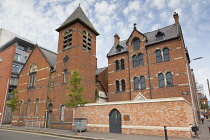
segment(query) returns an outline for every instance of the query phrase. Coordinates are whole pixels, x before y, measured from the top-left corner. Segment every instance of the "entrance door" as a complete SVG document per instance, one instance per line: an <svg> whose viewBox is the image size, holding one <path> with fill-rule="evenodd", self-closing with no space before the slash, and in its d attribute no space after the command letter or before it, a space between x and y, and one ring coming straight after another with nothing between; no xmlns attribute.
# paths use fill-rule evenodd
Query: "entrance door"
<svg viewBox="0 0 210 140"><path fill-rule="evenodd" d="M109 117L109 125L110 133L122 133L121 126L122 125L121 120L121 116L120 112L116 109L114 109L110 112Z"/></svg>

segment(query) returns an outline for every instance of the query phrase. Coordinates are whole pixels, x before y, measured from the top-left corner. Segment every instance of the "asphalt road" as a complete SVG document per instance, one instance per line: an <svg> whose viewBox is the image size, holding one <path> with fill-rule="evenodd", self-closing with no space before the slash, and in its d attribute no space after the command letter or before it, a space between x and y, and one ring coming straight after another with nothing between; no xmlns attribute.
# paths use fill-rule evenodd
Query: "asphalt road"
<svg viewBox="0 0 210 140"><path fill-rule="evenodd" d="M11 130L0 130L0 140L80 140L78 139L58 137L60 136L53 136L44 134L40 134L28 132L23 132Z"/></svg>

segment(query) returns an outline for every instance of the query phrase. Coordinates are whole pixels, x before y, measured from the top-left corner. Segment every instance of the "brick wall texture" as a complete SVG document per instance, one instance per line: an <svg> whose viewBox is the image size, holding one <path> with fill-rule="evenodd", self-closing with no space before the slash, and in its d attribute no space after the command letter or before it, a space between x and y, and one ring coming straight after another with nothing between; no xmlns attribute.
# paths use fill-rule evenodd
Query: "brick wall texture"
<svg viewBox="0 0 210 140"><path fill-rule="evenodd" d="M74 114L74 118L88 118L87 131L105 132L109 134L109 129L110 127L109 122L109 118L110 112L114 109L118 110L121 114L122 132L124 134L132 134L151 135L164 136L164 132L163 127L167 125L168 133L168 137L178 137L189 138L191 137L189 124L193 124L193 118L192 109L188 102L182 98L168 98L163 100L155 101L155 99L142 101L131 101L124 104L124 102L113 102L97 104L98 103L89 104L84 107L77 108L76 114ZM130 119L129 121L124 120L124 115L129 115Z"/></svg>

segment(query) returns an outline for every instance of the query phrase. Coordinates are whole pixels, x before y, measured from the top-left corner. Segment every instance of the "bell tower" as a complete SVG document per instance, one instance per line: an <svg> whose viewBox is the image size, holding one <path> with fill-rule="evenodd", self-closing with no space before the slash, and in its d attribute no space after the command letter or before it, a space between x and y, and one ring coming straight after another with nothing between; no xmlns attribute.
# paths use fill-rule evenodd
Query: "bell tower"
<svg viewBox="0 0 210 140"><path fill-rule="evenodd" d="M62 74L64 71L68 73L72 73L70 72L77 69L77 70L82 73L79 75L83 77L82 84L84 88L83 96L85 100L90 100L88 101L94 102L95 100L95 73L97 68L96 49L96 38L99 34L96 30L83 11L80 6L64 21L64 23L57 29L55 30L59 32L58 49L58 51L56 69L57 74ZM71 74L67 75L71 77Z"/></svg>

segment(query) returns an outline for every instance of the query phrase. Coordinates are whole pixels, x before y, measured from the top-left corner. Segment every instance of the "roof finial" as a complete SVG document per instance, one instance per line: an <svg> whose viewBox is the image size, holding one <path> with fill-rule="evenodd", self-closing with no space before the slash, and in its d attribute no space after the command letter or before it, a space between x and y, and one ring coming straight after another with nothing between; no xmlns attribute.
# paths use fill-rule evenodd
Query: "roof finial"
<svg viewBox="0 0 210 140"><path fill-rule="evenodd" d="M136 25L138 24L134 23L133 26L134 26L134 30L138 29L136 27Z"/></svg>

